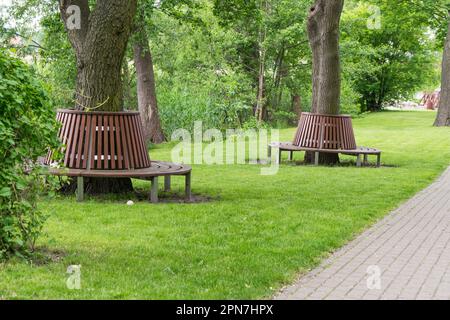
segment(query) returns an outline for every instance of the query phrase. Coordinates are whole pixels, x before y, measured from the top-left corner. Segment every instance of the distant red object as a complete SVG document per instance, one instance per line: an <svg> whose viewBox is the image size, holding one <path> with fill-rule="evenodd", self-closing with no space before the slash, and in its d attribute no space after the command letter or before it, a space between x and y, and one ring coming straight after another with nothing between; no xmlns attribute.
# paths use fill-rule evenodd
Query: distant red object
<svg viewBox="0 0 450 320"><path fill-rule="evenodd" d="M434 110L438 108L438 106L440 98L440 92L436 91L437 92L429 93L425 93L420 103L420 104L424 106L429 110Z"/></svg>

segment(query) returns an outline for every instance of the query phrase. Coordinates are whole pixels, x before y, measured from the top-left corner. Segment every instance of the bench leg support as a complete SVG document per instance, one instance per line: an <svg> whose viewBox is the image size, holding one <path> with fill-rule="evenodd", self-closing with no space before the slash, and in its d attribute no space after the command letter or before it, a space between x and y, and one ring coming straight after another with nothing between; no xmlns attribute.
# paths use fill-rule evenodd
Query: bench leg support
<svg viewBox="0 0 450 320"><path fill-rule="evenodd" d="M381 154L378 154L377 157L377 167L381 167Z"/></svg>
<svg viewBox="0 0 450 320"><path fill-rule="evenodd" d="M279 149L278 155L277 164L280 165L282 160L282 151L284 150Z"/></svg>
<svg viewBox="0 0 450 320"><path fill-rule="evenodd" d="M84 178L82 177L77 177L77 193L76 191L77 201L79 202L83 202L84 200Z"/></svg>
<svg viewBox="0 0 450 320"><path fill-rule="evenodd" d="M315 165L318 166L319 164L319 160L320 154L319 152L315 152L314 155Z"/></svg>
<svg viewBox="0 0 450 320"><path fill-rule="evenodd" d="M165 176L164 179L164 191L167 192L171 191L171 176Z"/></svg>
<svg viewBox="0 0 450 320"><path fill-rule="evenodd" d="M361 159L361 154L358 154L357 157L357 167L361 167L362 166Z"/></svg>
<svg viewBox="0 0 450 320"><path fill-rule="evenodd" d="M289 161L293 162L291 161L293 161L293 157L294 153L295 152L291 151L289 153Z"/></svg>
<svg viewBox="0 0 450 320"><path fill-rule="evenodd" d="M366 153L364 156L364 165L367 166L368 164L368 156Z"/></svg>
<svg viewBox="0 0 450 320"><path fill-rule="evenodd" d="M271 157L272 159L272 148L269 144L268 148L268 152L267 154L268 158L267 162L268 160L268 164L271 164L272 160Z"/></svg>
<svg viewBox="0 0 450 320"><path fill-rule="evenodd" d="M191 181L191 173L190 173L185 176L185 191L186 201L192 201Z"/></svg>
<svg viewBox="0 0 450 320"><path fill-rule="evenodd" d="M159 199L158 198L158 177L152 177L151 180L151 184L150 201L152 203L158 203Z"/></svg>

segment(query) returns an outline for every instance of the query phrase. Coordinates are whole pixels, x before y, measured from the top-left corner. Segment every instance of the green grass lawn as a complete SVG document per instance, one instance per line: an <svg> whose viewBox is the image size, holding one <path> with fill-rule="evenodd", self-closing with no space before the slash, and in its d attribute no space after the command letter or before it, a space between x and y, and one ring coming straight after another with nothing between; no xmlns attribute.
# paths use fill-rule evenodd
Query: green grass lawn
<svg viewBox="0 0 450 320"><path fill-rule="evenodd" d="M359 145L375 147L383 150L383 168L357 168L352 166L330 167L297 166L284 163L276 176L260 176L260 166L252 165L218 166L194 166L193 179L193 193L211 197L211 203L181 204L170 203L154 205L141 201L131 207L125 205L127 199L91 199L82 204L76 203L74 197L43 201L40 205L51 214L39 247L61 254L59 259L43 264L14 261L0 265L0 299L61 299L244 299L267 298L302 273L315 266L325 257L429 184L450 164L450 128L432 128L435 114L430 112L384 112L353 120ZM74 264L82 265L82 289L77 292L66 289L67 267ZM170 160L170 146L166 145L151 151L152 159ZM282 140L290 141L295 133L294 128L282 130ZM181 191L183 180L175 180L175 189ZM135 182L138 188L150 188L146 182Z"/></svg>

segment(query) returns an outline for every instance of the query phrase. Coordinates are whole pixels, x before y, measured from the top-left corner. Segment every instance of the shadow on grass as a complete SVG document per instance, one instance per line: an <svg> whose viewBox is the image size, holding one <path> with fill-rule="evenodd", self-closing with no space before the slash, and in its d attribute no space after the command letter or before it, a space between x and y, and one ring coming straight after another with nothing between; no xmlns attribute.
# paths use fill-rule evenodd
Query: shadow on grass
<svg viewBox="0 0 450 320"><path fill-rule="evenodd" d="M133 192L114 194L93 194L85 193L86 201L94 201L100 203L121 204L125 204L129 201L133 201L133 204L138 203L145 203L152 204L149 199L150 191L146 189L137 187ZM215 196L215 197L203 194L197 194L193 193L190 200L186 199L184 192L179 192L173 191L167 192L159 191L158 198L159 204L171 203L178 204L191 204L215 202L220 200L220 197ZM64 193L57 194L57 199L74 199L75 195Z"/></svg>
<svg viewBox="0 0 450 320"><path fill-rule="evenodd" d="M364 169L362 168L373 168L377 169L382 168L397 168L401 167L399 165L387 164L382 164L381 167L377 167L377 164L374 162L370 162L365 165L361 167L357 167L357 165L356 161L350 160L343 160L345 161L340 161L338 164L325 166L326 165L319 165L318 167L340 168L347 168L351 167ZM283 165L294 166L310 166L312 167L316 165L311 164L307 164L305 161L301 160L297 160L291 161L283 160L281 164Z"/></svg>

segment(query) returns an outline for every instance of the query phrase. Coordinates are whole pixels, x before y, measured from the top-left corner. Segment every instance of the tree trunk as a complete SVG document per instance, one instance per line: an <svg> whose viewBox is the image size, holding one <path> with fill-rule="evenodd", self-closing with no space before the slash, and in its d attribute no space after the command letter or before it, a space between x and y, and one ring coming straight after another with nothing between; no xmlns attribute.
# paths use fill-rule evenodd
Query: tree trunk
<svg viewBox="0 0 450 320"><path fill-rule="evenodd" d="M257 101L255 113L258 122L262 122L265 118L265 76L266 50L264 42L265 42L267 34L267 30L261 21L259 28L258 51L259 64L258 79L258 84ZM260 8L263 12L267 13L268 9L268 5L267 0L262 0L260 4Z"/></svg>
<svg viewBox="0 0 450 320"><path fill-rule="evenodd" d="M343 8L344 0L316 0L314 5L311 7L308 19L308 33L310 44L313 54L313 82L312 111L316 113L336 115L340 112L340 92L341 76L339 46L339 29L340 19ZM323 164L335 164L339 162L339 156L336 154L320 154L320 162ZM313 157L308 152L304 160L309 163L313 163Z"/></svg>
<svg viewBox="0 0 450 320"><path fill-rule="evenodd" d="M298 120L299 119L300 119L302 111L301 100L301 96L298 94L293 94L292 97L292 109L295 114L296 114Z"/></svg>
<svg viewBox="0 0 450 320"><path fill-rule="evenodd" d="M94 11L89 10L88 0L60 0L60 9L62 18L66 25L69 39L75 51L77 62L76 108L80 110L117 111L123 111L123 96L121 76L121 68L131 29L132 22L136 11L136 0L127 1L115 0L97 0ZM73 12L67 11L68 6L77 5L81 11L80 29L69 28L68 20L72 19Z"/></svg>
<svg viewBox="0 0 450 320"><path fill-rule="evenodd" d="M145 32L141 34L138 41L134 44L134 58L137 76L137 85L138 103L144 130L144 136L147 142L150 142L158 144L165 141L165 137L162 130L158 108L153 63L149 45Z"/></svg>
<svg viewBox="0 0 450 320"><path fill-rule="evenodd" d="M443 56L442 69L442 73L441 94L438 107L438 112L436 120L434 124L436 126L450 126L450 23L449 21L447 37L445 43L445 47Z"/></svg>
<svg viewBox="0 0 450 320"><path fill-rule="evenodd" d="M75 52L77 63L76 98L76 109L90 111L123 111L123 95L121 73L122 64L131 30L132 23L136 12L137 0L97 0L94 9L90 9L88 0L60 0L59 4L61 16L65 24L70 42ZM118 192L132 191L131 179L87 179L87 188L91 193ZM77 10L72 10L74 6L79 9L80 17L77 16ZM79 19L79 25L73 23Z"/></svg>
<svg viewBox="0 0 450 320"><path fill-rule="evenodd" d="M256 114L255 114L258 121L261 122L264 120L264 116L265 110L264 111L265 103L264 99L265 91L265 50L263 47L262 40L260 41L259 62L258 84L257 101L256 110Z"/></svg>

